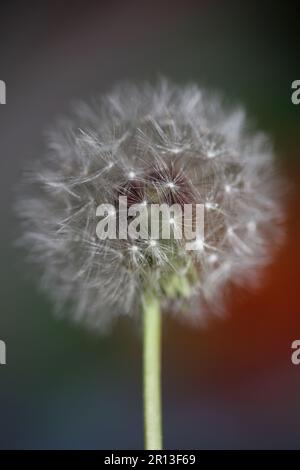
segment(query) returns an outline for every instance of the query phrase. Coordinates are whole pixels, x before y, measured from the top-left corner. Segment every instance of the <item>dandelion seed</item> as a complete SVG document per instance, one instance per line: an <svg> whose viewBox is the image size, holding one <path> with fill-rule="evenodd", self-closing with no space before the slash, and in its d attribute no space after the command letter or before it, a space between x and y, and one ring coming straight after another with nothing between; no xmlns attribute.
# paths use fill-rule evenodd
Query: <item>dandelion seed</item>
<svg viewBox="0 0 300 470"><path fill-rule="evenodd" d="M211 264L213 264L217 262L218 260L218 256L216 254L212 254L208 256L208 262Z"/></svg>
<svg viewBox="0 0 300 470"><path fill-rule="evenodd" d="M204 241L201 239L199 239L195 241L195 249L199 251L200 252L204 251Z"/></svg>
<svg viewBox="0 0 300 470"><path fill-rule="evenodd" d="M250 231L248 232L254 233L256 229L256 223L252 220L247 223L247 229Z"/></svg>
<svg viewBox="0 0 300 470"><path fill-rule="evenodd" d="M133 179L137 176L136 175L134 171L130 171L128 174L129 179Z"/></svg>
<svg viewBox="0 0 300 470"><path fill-rule="evenodd" d="M217 209L218 205L215 203L210 202L206 202L205 204L205 208L209 210L212 209Z"/></svg>

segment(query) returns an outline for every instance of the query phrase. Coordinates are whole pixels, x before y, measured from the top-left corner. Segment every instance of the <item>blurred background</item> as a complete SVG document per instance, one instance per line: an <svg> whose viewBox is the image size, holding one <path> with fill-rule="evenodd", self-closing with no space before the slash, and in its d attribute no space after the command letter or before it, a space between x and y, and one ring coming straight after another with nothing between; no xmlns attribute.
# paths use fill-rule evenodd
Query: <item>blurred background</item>
<svg viewBox="0 0 300 470"><path fill-rule="evenodd" d="M0 2L0 78L7 84L7 105L0 105L0 221L1 288L0 338L7 344L7 365L0 367L0 449L138 449L143 445L141 358L142 346L138 328L125 320L117 324L109 336L99 337L54 316L51 302L37 290L33 269L24 263L23 254L14 247L14 241L19 235L19 227L13 212L14 189L29 158L43 154L43 131L76 99L107 91L120 80L154 80L162 74L179 83L194 82L224 94L229 102L244 104L253 122L272 137L280 167L292 184L287 204L287 241L265 273L261 287L256 292L234 289L228 299L228 315L224 318L212 318L206 329L193 329L168 318L164 319L163 358L164 435L166 449L277 449L300 448L300 368L291 363L291 342L300 338L300 299L299 290L300 268L300 107L291 103L291 82L300 78L299 18L290 3L221 1L112 1L106 2Z"/></svg>

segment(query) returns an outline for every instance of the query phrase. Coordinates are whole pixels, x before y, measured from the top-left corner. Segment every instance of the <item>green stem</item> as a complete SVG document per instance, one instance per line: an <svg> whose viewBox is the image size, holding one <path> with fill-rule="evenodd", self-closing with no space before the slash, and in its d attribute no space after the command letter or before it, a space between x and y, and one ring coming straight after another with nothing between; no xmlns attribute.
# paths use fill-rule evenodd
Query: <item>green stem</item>
<svg viewBox="0 0 300 470"><path fill-rule="evenodd" d="M143 299L144 323L143 327L144 335L143 355L144 381L144 419L145 441L145 448L148 450L162 450L161 412L161 321L161 316L159 300L151 294L146 294Z"/></svg>

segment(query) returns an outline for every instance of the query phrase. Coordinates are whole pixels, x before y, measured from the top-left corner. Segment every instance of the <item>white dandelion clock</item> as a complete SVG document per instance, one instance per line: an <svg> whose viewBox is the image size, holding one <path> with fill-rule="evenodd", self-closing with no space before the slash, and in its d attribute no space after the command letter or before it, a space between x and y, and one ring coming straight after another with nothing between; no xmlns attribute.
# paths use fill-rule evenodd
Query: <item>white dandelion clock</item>
<svg viewBox="0 0 300 470"><path fill-rule="evenodd" d="M31 258L40 267L43 286L50 292L60 309L67 309L75 319L84 322L92 328L104 329L119 315L138 316L144 310L144 338L146 447L161 448L160 423L159 362L160 308L184 318L200 318L208 312L222 310L224 289L228 283L256 279L258 270L269 261L272 249L280 238L281 206L280 200L281 182L275 173L271 146L265 135L249 131L242 109L226 110L219 98L200 90L196 86L176 87L163 80L157 87L146 85L139 87L127 85L115 89L111 94L87 104L78 105L71 119L62 120L49 135L47 155L35 163L30 175L30 188L18 203L18 211L24 225L23 244L30 250ZM155 237L149 228L149 222L153 214L149 208L163 205L180 211L164 217ZM194 209L188 218L182 216L186 206L193 207L202 206L203 224L201 235L193 231L196 221ZM98 235L99 223L111 229L110 237ZM193 240L187 240L185 233L188 226L195 235ZM122 198L126 200L128 212L117 204ZM132 209L138 206L138 220L134 220ZM132 236L132 228L139 229L139 238ZM127 233L116 220L126 222ZM169 232L170 236L165 238L161 232Z"/></svg>

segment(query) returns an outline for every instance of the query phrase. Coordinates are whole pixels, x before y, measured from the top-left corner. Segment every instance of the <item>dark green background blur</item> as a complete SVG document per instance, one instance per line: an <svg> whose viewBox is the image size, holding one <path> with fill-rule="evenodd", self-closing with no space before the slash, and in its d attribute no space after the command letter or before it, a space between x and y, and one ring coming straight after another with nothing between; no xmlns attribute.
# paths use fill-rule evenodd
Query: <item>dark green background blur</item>
<svg viewBox="0 0 300 470"><path fill-rule="evenodd" d="M193 82L224 93L229 103L243 103L254 124L271 135L281 169L287 176L292 188L287 201L287 241L267 272L258 292L233 291L228 301L228 314L225 319L213 318L206 329L192 329L169 318L164 319L163 389L165 447L170 448L300 448L300 368L291 364L291 341L300 338L300 299L298 290L300 275L299 223L300 201L300 107L291 103L291 82L300 78L299 43L299 17L294 5L287 2L139 1L84 2L0 2L0 78L7 84L7 105L0 105L0 156L1 174L0 197L0 287L1 291L0 338L7 343L7 365L0 367L0 449L142 448L143 442L141 372L141 341L138 326L124 320L106 337L95 336L54 316L50 302L37 290L33 269L24 262L24 254L13 246L19 235L19 227L13 212L14 191L28 158L43 154L43 131L76 99L107 91L121 79L154 80L162 74L179 83Z"/></svg>

